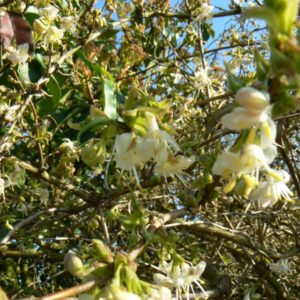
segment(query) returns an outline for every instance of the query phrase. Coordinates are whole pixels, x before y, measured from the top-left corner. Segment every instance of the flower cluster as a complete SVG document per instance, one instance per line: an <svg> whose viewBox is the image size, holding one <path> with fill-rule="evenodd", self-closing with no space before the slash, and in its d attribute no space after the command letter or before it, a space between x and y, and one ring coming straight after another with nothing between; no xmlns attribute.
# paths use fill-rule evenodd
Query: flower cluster
<svg viewBox="0 0 300 300"><path fill-rule="evenodd" d="M163 130L160 130L155 117L152 113L146 111L146 119L147 131L146 135L142 137L133 133L126 133L116 136L115 143L115 159L117 167L124 171L128 171L135 176L135 178L139 184L139 179L136 167L143 164L152 159L156 163L154 171L157 175L167 177L173 177L176 175L180 177L184 170L188 168L193 161L193 158L187 158L181 155L175 154L181 150L179 146L170 134Z"/></svg>
<svg viewBox="0 0 300 300"><path fill-rule="evenodd" d="M270 166L277 154L275 138L276 138L276 125L271 117L271 112L270 97L268 93L259 91L250 87L244 87L237 92L235 102L240 105L235 107L232 111L221 118L221 123L226 127L232 130L245 130L247 137L244 143L239 150L231 151L223 151L217 158L212 170L215 175L221 176L225 179L230 179L224 190L226 192L230 192L237 186L237 182L242 180L244 185L243 195L258 201L260 207L264 208L273 205L280 199L284 199L290 202L292 193L289 189L286 184L289 180L289 175L283 170L278 171L271 168ZM259 182L261 172L264 176L266 180Z"/></svg>
<svg viewBox="0 0 300 300"><path fill-rule="evenodd" d="M55 22L59 14L59 9L51 5L39 9L39 13L41 17L35 21L33 27L37 35L42 39L44 43L55 44L60 44L65 32L67 31L73 34L76 29L77 17L73 16L66 16L60 18L60 28L57 27Z"/></svg>
<svg viewBox="0 0 300 300"><path fill-rule="evenodd" d="M195 266L190 265L184 262L179 263L175 264L174 262L168 263L164 265L164 271L166 272L166 276L160 273L156 273L152 276L156 284L162 286L172 289L172 288L176 289L176 298L180 300L183 292L188 300L190 296L190 289L196 298L195 293L193 286L195 283L201 291L205 293L205 291L200 283L200 277L205 270L206 264L203 260Z"/></svg>

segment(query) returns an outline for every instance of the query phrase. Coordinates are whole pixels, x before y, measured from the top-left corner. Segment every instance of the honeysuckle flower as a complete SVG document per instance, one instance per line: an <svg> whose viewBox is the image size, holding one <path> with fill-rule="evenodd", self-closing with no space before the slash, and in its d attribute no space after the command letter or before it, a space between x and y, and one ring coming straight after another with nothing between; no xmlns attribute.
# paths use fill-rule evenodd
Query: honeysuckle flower
<svg viewBox="0 0 300 300"><path fill-rule="evenodd" d="M115 140L115 156L114 160L116 161L116 166L123 171L129 171L133 173L138 183L139 183L139 180L136 169L136 166L147 161L151 158L153 154L151 141L142 138L131 133L124 133L117 136Z"/></svg>
<svg viewBox="0 0 300 300"><path fill-rule="evenodd" d="M18 105L8 106L8 105L4 103L5 104L0 104L0 114L2 119L8 122L12 122L15 118L16 114L16 111L19 109L20 105Z"/></svg>
<svg viewBox="0 0 300 300"><path fill-rule="evenodd" d="M7 59L11 61L13 65L20 64L24 64L27 60L29 56L28 52L29 48L29 44L27 43L19 45L15 48L11 46L7 49L8 52Z"/></svg>
<svg viewBox="0 0 300 300"><path fill-rule="evenodd" d="M191 266L184 262L180 264L174 265L172 263L168 265L165 270L168 275L164 275L159 273L154 273L153 278L156 284L159 285L164 286L168 288L172 288L172 287L176 289L176 297L183 292L186 294L187 299L189 300L190 288L194 294L194 290L192 284L196 284L203 292L205 292L199 281L200 277L204 271L207 264L203 261L195 266Z"/></svg>
<svg viewBox="0 0 300 300"><path fill-rule="evenodd" d="M4 179L0 177L0 198L6 199L5 198L5 189L6 185Z"/></svg>
<svg viewBox="0 0 300 300"><path fill-rule="evenodd" d="M287 260L281 260L275 263L270 263L269 266L272 271L279 274L287 273L291 271L291 262Z"/></svg>
<svg viewBox="0 0 300 300"><path fill-rule="evenodd" d="M268 165L273 157L269 156L264 151L259 145L252 144L248 144L243 147L239 152L234 152L224 151L218 156L216 161L213 166L212 170L213 174L221 176L225 178L229 175L233 173L244 174L256 173L257 174L260 169L269 169Z"/></svg>
<svg viewBox="0 0 300 300"><path fill-rule="evenodd" d="M157 159L156 161L157 163L154 170L156 174L166 177L174 177L175 175L179 175L193 163L194 159L193 157L191 158L187 158L181 155L176 155L166 150L168 149L162 149L158 155L157 154Z"/></svg>
<svg viewBox="0 0 300 300"><path fill-rule="evenodd" d="M237 92L235 97L235 101L251 113L256 114L262 112L267 107L270 105L270 97L268 93L259 91L251 87L246 87L242 88Z"/></svg>
<svg viewBox="0 0 300 300"><path fill-rule="evenodd" d="M154 155L156 155L160 152L162 148L171 148L176 152L180 151L180 148L176 141L174 140L170 134L163 130L160 130L155 117L152 113L148 112L145 113L146 119L147 133L145 137L147 139L152 143L152 147L153 149Z"/></svg>
<svg viewBox="0 0 300 300"><path fill-rule="evenodd" d="M269 144L275 143L276 133L276 126L270 115L271 115L271 111L270 98L268 93L259 91L253 88L249 87L244 87L238 91L235 98L235 102L241 106L235 108L229 113L223 116L220 121L223 125L229 129L234 130L241 130L249 128L255 128L260 130L261 145L265 147Z"/></svg>
<svg viewBox="0 0 300 300"><path fill-rule="evenodd" d="M60 44L62 39L64 35L64 31L61 29L59 29L55 26L49 26L46 31L44 35L45 42L49 43L53 43Z"/></svg>
<svg viewBox="0 0 300 300"><path fill-rule="evenodd" d="M76 26L78 18L77 18L74 16L68 16L66 17L62 17L60 20L61 29L68 31L72 33L76 30Z"/></svg>
<svg viewBox="0 0 300 300"><path fill-rule="evenodd" d="M48 6L43 8L38 9L41 16L46 18L47 20L52 21L56 18L59 12L59 11L60 10L55 7L51 5Z"/></svg>
<svg viewBox="0 0 300 300"><path fill-rule="evenodd" d="M242 107L235 107L230 113L226 114L221 118L220 122L227 128L233 130L240 130L250 128L254 126L256 126L268 120L268 114L264 111L260 113L256 114L250 112L246 109Z"/></svg>
<svg viewBox="0 0 300 300"><path fill-rule="evenodd" d="M157 289L152 289L151 294L144 298L142 299L149 300L172 300L172 294L170 289L164 286L161 286Z"/></svg>
<svg viewBox="0 0 300 300"><path fill-rule="evenodd" d="M43 35L47 30L49 26L46 25L42 20L38 19L37 18L34 22L33 27L34 31L39 35Z"/></svg>
<svg viewBox="0 0 300 300"><path fill-rule="evenodd" d="M211 15L211 13L214 8L214 6L212 6L207 3L202 3L201 6L194 11L193 14L195 16L195 20L197 21L201 21L207 18Z"/></svg>
<svg viewBox="0 0 300 300"><path fill-rule="evenodd" d="M268 171L267 181L261 182L255 190L250 194L250 199L257 200L260 207L264 208L275 205L278 201L282 199L287 201L292 202L291 196L293 196L293 194L286 184L287 184L290 179L290 175L286 171L282 170L278 171L272 169Z"/></svg>
<svg viewBox="0 0 300 300"><path fill-rule="evenodd" d="M202 68L195 73L194 78L194 87L199 90L202 91L209 86L211 86L212 82L208 75L207 70Z"/></svg>

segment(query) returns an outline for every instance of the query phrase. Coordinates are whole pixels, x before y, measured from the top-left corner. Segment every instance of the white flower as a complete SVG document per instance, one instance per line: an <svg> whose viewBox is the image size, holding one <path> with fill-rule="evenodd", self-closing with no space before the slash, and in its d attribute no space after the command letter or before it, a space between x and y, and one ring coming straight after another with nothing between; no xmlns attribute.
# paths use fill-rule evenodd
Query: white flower
<svg viewBox="0 0 300 300"><path fill-rule="evenodd" d="M5 198L5 187L6 187L4 179L3 180L0 176L0 198L6 199Z"/></svg>
<svg viewBox="0 0 300 300"><path fill-rule="evenodd" d="M66 16L68 17L63 17L60 19L61 29L68 31L72 33L76 30L76 27L78 18L74 16Z"/></svg>
<svg viewBox="0 0 300 300"><path fill-rule="evenodd" d="M170 147L176 152L180 151L180 147L179 146L169 133L165 132L167 131L160 130L155 117L152 113L148 112L145 113L146 118L146 122L147 130L146 138L147 138L152 142L152 146L154 154L155 155L159 154L162 148L170 148Z"/></svg>
<svg viewBox="0 0 300 300"><path fill-rule="evenodd" d="M215 175L221 176L225 178L229 175L233 173L243 174L256 173L263 168L268 169L268 165L270 161L270 158L259 145L252 144L245 145L239 152L232 152L224 151L218 156L216 161L213 166L212 171Z"/></svg>
<svg viewBox="0 0 300 300"><path fill-rule="evenodd" d="M17 105L14 105L10 107L7 104L3 103L4 104L0 104L0 115L5 115L1 117L4 120L8 122L12 122L15 118L16 112L19 108L21 106Z"/></svg>
<svg viewBox="0 0 300 300"><path fill-rule="evenodd" d="M286 171L282 170L278 171L274 170L270 170L267 177L267 181L261 182L255 190L251 193L250 198L258 201L260 207L265 208L269 206L272 206L276 204L278 200L283 199L292 202L291 196L293 196L293 194L286 184L290 179L290 175Z"/></svg>
<svg viewBox="0 0 300 300"><path fill-rule="evenodd" d="M211 86L212 82L207 73L207 70L205 69L201 69L196 72L194 78L194 84L195 88L200 90L201 91L202 91L209 86Z"/></svg>
<svg viewBox="0 0 300 300"><path fill-rule="evenodd" d="M172 300L172 294L170 289L164 286L160 286L158 289L154 289L152 290L150 295L145 298L145 300Z"/></svg>
<svg viewBox="0 0 300 300"><path fill-rule="evenodd" d="M270 105L270 97L268 93L259 91L251 87L245 87L243 88L242 88L237 92L235 97L235 101L250 112L254 114L256 114L262 112L267 107Z"/></svg>
<svg viewBox="0 0 300 300"><path fill-rule="evenodd" d="M165 270L167 274L166 276L159 273L154 273L153 278L156 284L170 288L176 288L176 296L183 291L186 293L187 299L189 299L190 288L194 294L194 290L191 284L195 284L204 292L205 292L199 281L200 277L204 271L207 264L203 261L195 266L191 266L184 262L180 264L174 265L172 263L168 265Z"/></svg>
<svg viewBox="0 0 300 300"><path fill-rule="evenodd" d="M282 273L287 273L291 271L291 262L287 260L281 260L275 263L270 263L269 266L270 268L273 272L281 274Z"/></svg>
<svg viewBox="0 0 300 300"><path fill-rule="evenodd" d="M123 171L129 171L133 173L138 183L139 183L138 174L137 176L136 166L147 161L151 158L153 154L152 149L152 145L150 141L144 139L139 136L135 136L131 133L123 133L123 134L116 136L115 143L115 156L114 160L116 161L116 166Z"/></svg>
<svg viewBox="0 0 300 300"><path fill-rule="evenodd" d="M274 144L276 136L276 126L274 122L270 116L271 112L270 98L269 94L265 92L261 92L253 88L249 87L244 87L238 91L235 98L235 102L241 105L240 107L236 107L229 113L223 116L220 121L223 125L229 129L234 130L241 130L249 128L255 128L260 130L260 136L261 144L264 148L269 144Z"/></svg>
<svg viewBox="0 0 300 300"><path fill-rule="evenodd" d="M200 7L195 10L193 14L195 17L197 21L201 21L209 17L211 13L214 8L214 6L212 6L206 3L202 3Z"/></svg>
<svg viewBox="0 0 300 300"><path fill-rule="evenodd" d="M40 15L51 21L53 21L57 16L59 11L60 10L55 7L51 5L48 6L40 9L39 10Z"/></svg>
<svg viewBox="0 0 300 300"><path fill-rule="evenodd" d="M242 107L235 107L230 113L226 114L221 118L220 122L226 127L231 130L240 130L250 128L254 126L256 126L268 120L268 114L264 111L258 114L255 114L250 112L246 109Z"/></svg>
<svg viewBox="0 0 300 300"><path fill-rule="evenodd" d="M29 56L28 53L29 48L29 44L27 43L19 45L16 47L18 48L10 47L6 50L8 51L7 59L10 60L14 65L17 64L24 64L27 60Z"/></svg>
<svg viewBox="0 0 300 300"><path fill-rule="evenodd" d="M55 43L60 44L62 39L64 35L64 31L61 29L59 29L55 26L49 26L46 31L44 36L45 40L45 42L50 43Z"/></svg>
<svg viewBox="0 0 300 300"><path fill-rule="evenodd" d="M157 163L154 170L158 175L166 177L174 177L174 175L178 175L183 172L182 171L186 169L193 163L194 159L192 158L187 158L181 155L176 156L172 153L167 151L166 149L162 149L158 155L157 156Z"/></svg>

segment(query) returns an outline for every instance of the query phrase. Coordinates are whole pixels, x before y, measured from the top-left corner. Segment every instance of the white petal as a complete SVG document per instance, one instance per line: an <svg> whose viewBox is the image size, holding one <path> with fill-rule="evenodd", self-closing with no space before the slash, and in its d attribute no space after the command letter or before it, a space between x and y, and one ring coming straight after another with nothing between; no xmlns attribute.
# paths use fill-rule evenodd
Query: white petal
<svg viewBox="0 0 300 300"><path fill-rule="evenodd" d="M225 177L230 174L240 170L242 166L241 163L239 154L227 151L223 151L218 155L217 159L214 164L212 169L212 173L216 175L223 176Z"/></svg>
<svg viewBox="0 0 300 300"><path fill-rule="evenodd" d="M223 125L229 129L234 130L240 130L253 127L267 120L268 116L267 114L263 112L264 113L254 114L249 112L249 111L242 107L236 107L229 113L223 116L220 121Z"/></svg>
<svg viewBox="0 0 300 300"><path fill-rule="evenodd" d="M269 105L270 101L270 97L268 93L266 93L262 92L250 87L244 87L237 92L235 99L235 101L250 112L255 114L259 114L261 112Z"/></svg>

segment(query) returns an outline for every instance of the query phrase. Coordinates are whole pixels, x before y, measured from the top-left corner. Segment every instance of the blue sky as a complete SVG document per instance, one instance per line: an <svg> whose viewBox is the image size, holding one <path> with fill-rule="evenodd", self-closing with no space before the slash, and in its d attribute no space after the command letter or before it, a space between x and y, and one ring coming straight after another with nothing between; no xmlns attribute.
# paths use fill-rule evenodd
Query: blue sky
<svg viewBox="0 0 300 300"><path fill-rule="evenodd" d="M230 17L223 17L221 18L217 18L213 20L213 25L216 35L216 37L221 33L223 32L227 22L229 21ZM228 7L231 2L231 0L211 0L211 5L214 5L212 6L221 8L225 9L228 9ZM103 0L99 0L97 4L98 7L103 7L105 1ZM179 1L175 0L171 0L171 5L177 5L175 4Z"/></svg>

